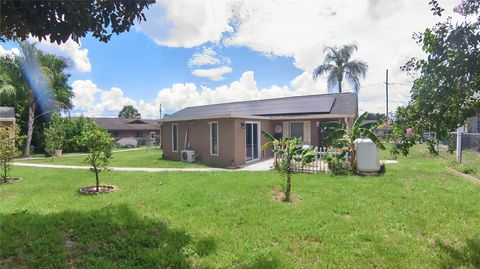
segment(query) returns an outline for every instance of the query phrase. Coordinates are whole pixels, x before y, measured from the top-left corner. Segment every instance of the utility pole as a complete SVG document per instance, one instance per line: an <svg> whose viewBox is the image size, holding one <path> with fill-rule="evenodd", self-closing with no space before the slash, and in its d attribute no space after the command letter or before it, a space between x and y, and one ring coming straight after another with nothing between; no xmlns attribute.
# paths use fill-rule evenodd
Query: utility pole
<svg viewBox="0 0 480 269"><path fill-rule="evenodd" d="M161 120L162 117L162 104L159 104L159 114Z"/></svg>
<svg viewBox="0 0 480 269"><path fill-rule="evenodd" d="M386 69L386 83L385 81L386 87L386 113L387 125L388 128L389 124L389 113L388 104L389 106L388 99L388 88L389 84L388 79L388 69Z"/></svg>

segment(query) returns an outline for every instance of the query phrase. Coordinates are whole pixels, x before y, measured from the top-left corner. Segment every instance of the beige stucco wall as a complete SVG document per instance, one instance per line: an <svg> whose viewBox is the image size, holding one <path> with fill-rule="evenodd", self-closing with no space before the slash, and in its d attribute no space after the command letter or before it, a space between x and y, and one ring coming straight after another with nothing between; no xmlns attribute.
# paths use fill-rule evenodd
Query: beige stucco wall
<svg viewBox="0 0 480 269"><path fill-rule="evenodd" d="M13 121L8 121L0 120L0 127L5 127L3 126L9 127L13 126L15 122Z"/></svg>
<svg viewBox="0 0 480 269"><path fill-rule="evenodd" d="M284 120L257 120L237 118L227 118L223 119L194 120L190 121L168 122L162 123L161 132L162 145L165 158L180 161L181 150L185 150L185 137L187 129L189 130L189 138L191 149L195 150L199 155L197 161L215 166L226 167L239 167L246 164L245 139L245 129L241 124L247 122L259 122L261 130L274 134L274 128L278 125L283 126ZM219 153L216 157L210 154L210 127L209 122L218 121L219 141ZM296 119L295 121L310 121L310 144L314 146L318 146L318 127L316 127L316 122L322 123L332 121L338 121L339 119ZM178 152L172 152L172 124L178 124ZM262 148L260 153L261 159L273 157L271 150ZM261 145L265 144L268 141L261 135ZM344 123L344 118L340 120Z"/></svg>
<svg viewBox="0 0 480 269"><path fill-rule="evenodd" d="M122 138L137 137L137 133L138 132L134 130L117 130L119 131L112 130L107 131L109 132L112 137L118 138ZM158 130L150 130L146 131L137 131L141 133L139 137L143 137L148 138L150 137L150 132L151 132L155 131L155 135L157 138L160 134L160 131ZM115 137L115 132L117 132L117 134Z"/></svg>
<svg viewBox="0 0 480 269"><path fill-rule="evenodd" d="M226 167L233 167L235 163L234 126L234 119L211 119L207 120L184 121L169 123L163 123L161 129L161 135L163 151L166 158L176 160L181 160L180 155L182 150L186 149L185 140L186 133L188 129L189 141L192 149L198 153L197 161L211 165ZM218 155L210 155L210 125L209 123L214 121L218 122L218 141L219 145L218 150ZM173 153L172 149L172 124L178 124L178 151Z"/></svg>

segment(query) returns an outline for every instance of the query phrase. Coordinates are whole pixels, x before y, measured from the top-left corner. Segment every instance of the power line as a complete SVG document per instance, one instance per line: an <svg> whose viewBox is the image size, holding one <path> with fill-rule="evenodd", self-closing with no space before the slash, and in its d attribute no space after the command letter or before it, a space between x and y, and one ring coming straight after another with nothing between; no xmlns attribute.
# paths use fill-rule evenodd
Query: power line
<svg viewBox="0 0 480 269"><path fill-rule="evenodd" d="M376 86L383 84L384 83L376 83L374 84L367 85L365 86L361 86L360 89L369 87Z"/></svg>
<svg viewBox="0 0 480 269"><path fill-rule="evenodd" d="M406 86L412 86L415 84L411 83L412 84L404 83L397 83L393 82L389 84L401 85Z"/></svg>
<svg viewBox="0 0 480 269"><path fill-rule="evenodd" d="M402 93L392 85L392 91L393 89L392 93L399 99L411 99L411 97L412 96L406 95ZM398 96L400 95L403 97Z"/></svg>

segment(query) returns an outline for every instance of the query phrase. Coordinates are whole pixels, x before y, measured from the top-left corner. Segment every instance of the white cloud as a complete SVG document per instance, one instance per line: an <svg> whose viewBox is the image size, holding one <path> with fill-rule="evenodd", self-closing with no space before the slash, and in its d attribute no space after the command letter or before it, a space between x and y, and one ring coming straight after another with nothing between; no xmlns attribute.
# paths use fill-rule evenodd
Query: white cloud
<svg viewBox="0 0 480 269"><path fill-rule="evenodd" d="M308 72L303 73L290 82L290 86L283 86L273 85L267 88L258 88L253 71L248 71L243 73L239 79L231 83L214 88L199 86L193 83L176 83L169 87L160 89L153 101L138 100L125 96L123 91L117 87L106 90L99 89L91 80L76 80L72 85L75 95L74 101L75 113L81 112L90 116L98 116L105 115L116 116L123 106L132 105L138 109L143 118L158 118L158 111L161 103L164 112L172 113L188 106L193 106L229 102L292 96L327 93L325 87L321 87L322 81L314 81ZM384 112L384 92L383 85L379 84L368 88L367 94L359 96L359 111ZM395 92L391 96L391 106L403 104L408 101L408 88L395 85Z"/></svg>
<svg viewBox="0 0 480 269"><path fill-rule="evenodd" d="M194 53L189 61L189 65L191 66L210 65L219 64L221 63L221 59L217 57L217 53L211 48L204 48L202 52L200 53L198 52Z"/></svg>
<svg viewBox="0 0 480 269"><path fill-rule="evenodd" d="M194 83L178 83L169 88L162 89L157 93L156 103L161 104L165 108L167 112L174 112L188 106L203 105L208 104L259 99L296 95L300 93L290 90L287 86L282 87L275 85L268 88L258 88L253 71L248 71L243 73L240 79L229 84L220 86L214 89L207 87L202 87L198 88Z"/></svg>
<svg viewBox="0 0 480 269"><path fill-rule="evenodd" d="M210 79L214 81L219 81L225 79L224 75L232 72L232 68L227 66L222 66L218 67L203 69L196 69L192 71L192 74L199 77L205 77Z"/></svg>
<svg viewBox="0 0 480 269"><path fill-rule="evenodd" d="M108 90L102 90L90 80L75 80L72 84L72 88L75 95L73 99L74 109L75 114L83 113L88 116L117 115L122 108L127 105L133 105L139 111L143 118L158 118L158 106L155 102L151 103L141 100L137 100L124 96L123 90L117 87L113 87Z"/></svg>
<svg viewBox="0 0 480 269"><path fill-rule="evenodd" d="M212 47L204 47L202 51L194 53L190 59L188 65L191 66L214 65L221 64L230 64L231 60L227 57L222 56L217 53Z"/></svg>
<svg viewBox="0 0 480 269"><path fill-rule="evenodd" d="M7 57L12 57L20 55L20 52L18 48L4 49L0 44L0 57L6 56Z"/></svg>
<svg viewBox="0 0 480 269"><path fill-rule="evenodd" d="M217 42L221 40L223 32L232 32L233 28L228 24L232 14L231 6L224 1L210 1L208 2L199 0L183 1L176 1L162 0L151 6L145 13L147 21L139 24L135 27L140 31L143 32L152 38L157 44L175 47L185 47L189 48L203 44L207 42Z"/></svg>
<svg viewBox="0 0 480 269"><path fill-rule="evenodd" d="M101 91L92 81L88 80L77 80L72 83L72 90L74 94L73 103L74 107L82 109L88 109L94 106L95 100L95 95Z"/></svg>
<svg viewBox="0 0 480 269"><path fill-rule="evenodd" d="M85 48L81 49L81 44L77 44L76 42L69 38L65 43L58 44L49 42L44 40L38 43L38 48L43 51L56 55L69 58L73 63L74 69L80 72L91 72L91 64L88 55L89 50ZM31 39L37 42L39 41L36 39Z"/></svg>
<svg viewBox="0 0 480 269"><path fill-rule="evenodd" d="M88 48L81 49L81 45L77 43L71 39L69 39L64 43L59 44L53 43L43 40L40 43L37 38L30 38L29 41L37 43L37 48L45 52L63 57L70 59L73 64L74 69L80 72L91 72L91 64L88 55ZM9 50L5 50L0 44L0 56L5 54L16 55L20 55L20 50L17 48L13 48Z"/></svg>
<svg viewBox="0 0 480 269"><path fill-rule="evenodd" d="M459 17L451 11L460 0L439 0L440 5L445 8L444 16L440 18L433 16L427 1L391 0L292 1L264 0L262 1L161 1L147 16L147 23L140 26L140 30L156 40L157 44L178 47L190 47L202 45L212 42L221 46L244 46L264 54L293 57L295 66L305 72L291 81L292 87L304 89L303 92L318 92L322 87L326 88L325 78L321 78L320 82L312 81L308 75L317 66L323 62L323 46L334 46L354 42L358 44L359 50L353 57L366 61L369 66L367 77L361 84L365 86L376 84L378 86L362 88L359 93L361 98L377 100L374 106L366 105L365 108L379 109L383 104L381 98L370 98L383 92L384 86L378 84L385 80L385 68L390 70L390 82L408 83L412 80L400 71L400 66L413 56L422 56L420 48L411 38L414 32L421 31L448 16ZM164 27L157 27L159 17L167 18L162 22ZM409 91L404 85L396 91ZM235 32L230 26L235 24ZM391 107L396 107L394 102Z"/></svg>

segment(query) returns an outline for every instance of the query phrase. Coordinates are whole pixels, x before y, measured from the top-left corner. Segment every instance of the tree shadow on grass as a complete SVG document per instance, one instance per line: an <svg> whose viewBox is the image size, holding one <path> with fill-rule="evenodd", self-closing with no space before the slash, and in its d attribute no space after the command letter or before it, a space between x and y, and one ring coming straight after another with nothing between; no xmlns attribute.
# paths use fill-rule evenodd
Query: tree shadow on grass
<svg viewBox="0 0 480 269"><path fill-rule="evenodd" d="M442 261L442 268L480 268L480 239L476 238L471 238L466 241L464 246L460 248L456 248L441 241L437 241L436 244L443 253L448 257Z"/></svg>
<svg viewBox="0 0 480 269"><path fill-rule="evenodd" d="M141 268L192 268L199 258L213 252L215 248L215 243L212 238L195 238L181 230L172 229L160 221L143 217L125 205L108 206L101 209L84 212L72 211L43 215L24 212L0 215L0 268Z"/></svg>

